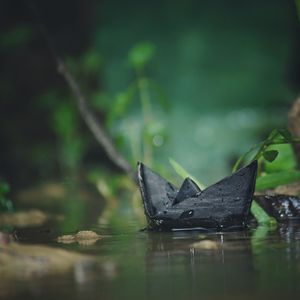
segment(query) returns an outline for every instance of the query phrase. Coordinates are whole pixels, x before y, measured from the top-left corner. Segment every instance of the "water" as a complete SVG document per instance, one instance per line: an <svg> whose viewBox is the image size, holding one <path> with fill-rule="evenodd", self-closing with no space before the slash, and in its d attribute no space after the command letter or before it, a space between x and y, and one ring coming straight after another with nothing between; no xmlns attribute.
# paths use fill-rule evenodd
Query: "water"
<svg viewBox="0 0 300 300"><path fill-rule="evenodd" d="M125 227L115 230L108 224L104 226L95 225L92 229L105 237L92 245L66 244L59 244L54 240L55 230L46 227L16 231L21 244L42 244L74 251L90 255L96 259L96 263L78 264L68 271L56 274L33 274L27 277L3 278L0 282L0 299L107 299L270 299L295 298L300 291L300 226L281 226L272 229L265 227L254 228L241 232L219 233L203 233L195 231L186 232L158 233L143 231L139 231L140 225L133 221Z"/></svg>

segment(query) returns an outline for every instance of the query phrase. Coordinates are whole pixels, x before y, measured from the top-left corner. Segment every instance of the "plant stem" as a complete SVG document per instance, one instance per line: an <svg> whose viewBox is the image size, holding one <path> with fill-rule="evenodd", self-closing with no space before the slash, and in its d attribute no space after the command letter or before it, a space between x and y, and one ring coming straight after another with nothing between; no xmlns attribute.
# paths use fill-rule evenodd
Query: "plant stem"
<svg viewBox="0 0 300 300"><path fill-rule="evenodd" d="M152 144L149 140L147 129L152 120L151 111L151 103L149 91L149 86L147 78L143 76L141 71L137 72L138 79L137 84L138 82L138 86L141 104L144 124L143 125L143 141L144 161L145 163L151 165L153 154Z"/></svg>
<svg viewBox="0 0 300 300"><path fill-rule="evenodd" d="M64 77L70 88L73 93L75 99L81 115L86 124L93 134L95 138L102 147L108 156L111 160L113 162L133 179L136 180L136 175L129 163L117 149L114 144L111 138L106 131L98 121L94 114L91 110L84 95L83 94L77 82L73 76L68 69L64 62L59 58L57 58L58 70L60 74Z"/></svg>
<svg viewBox="0 0 300 300"><path fill-rule="evenodd" d="M260 145L264 144L261 142L255 145L243 155L239 158L233 167L232 172L238 171L237 170L241 164L249 154L255 150L257 148L262 146Z"/></svg>
<svg viewBox="0 0 300 300"><path fill-rule="evenodd" d="M257 160L262 156L264 152L268 147L272 145L287 144L293 144L300 143L300 138L294 138L290 140L282 139L271 139L274 137L270 136L268 139L255 145L248 151L237 160L233 167L232 172L238 171L237 170L249 154L255 150L257 147L258 149L255 155L250 161Z"/></svg>

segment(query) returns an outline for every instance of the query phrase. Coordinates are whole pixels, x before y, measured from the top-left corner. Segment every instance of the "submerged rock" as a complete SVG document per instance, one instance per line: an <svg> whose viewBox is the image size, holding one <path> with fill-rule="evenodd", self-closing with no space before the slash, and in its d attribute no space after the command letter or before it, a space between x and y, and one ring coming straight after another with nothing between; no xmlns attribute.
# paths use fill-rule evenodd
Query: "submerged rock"
<svg viewBox="0 0 300 300"><path fill-rule="evenodd" d="M246 226L255 186L257 166L257 162L255 161L247 166L239 170L231 176L225 178L202 191L191 179L187 178L179 189L141 163L138 164L138 177L140 189L144 205L145 212L150 229L159 230L165 230L195 228L199 228L217 230L221 230L237 228L242 228Z"/></svg>
<svg viewBox="0 0 300 300"><path fill-rule="evenodd" d="M95 244L98 240L102 239L102 236L101 236L96 233L92 231L84 230L86 231L80 231L77 233L73 235L63 235L57 238L57 240L58 242L68 244L77 242L78 243L82 245L90 245Z"/></svg>

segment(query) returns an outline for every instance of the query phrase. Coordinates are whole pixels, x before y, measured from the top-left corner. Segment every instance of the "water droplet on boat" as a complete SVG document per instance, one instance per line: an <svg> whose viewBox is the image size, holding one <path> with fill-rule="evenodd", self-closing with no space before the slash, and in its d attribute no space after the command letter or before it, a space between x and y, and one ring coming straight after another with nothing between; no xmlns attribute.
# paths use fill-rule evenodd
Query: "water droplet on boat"
<svg viewBox="0 0 300 300"><path fill-rule="evenodd" d="M188 218L193 216L194 212L194 210L187 210L189 211L184 211L180 216L180 218Z"/></svg>

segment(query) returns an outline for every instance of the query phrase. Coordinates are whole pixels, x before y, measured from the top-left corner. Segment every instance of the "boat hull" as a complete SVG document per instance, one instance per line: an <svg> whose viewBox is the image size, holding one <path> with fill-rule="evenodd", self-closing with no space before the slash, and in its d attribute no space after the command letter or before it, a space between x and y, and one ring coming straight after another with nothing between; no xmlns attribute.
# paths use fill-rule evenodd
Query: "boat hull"
<svg viewBox="0 0 300 300"><path fill-rule="evenodd" d="M247 224L255 186L257 167L257 162L255 161L250 164L202 191L191 179L186 179L180 189L175 186L141 163L138 164L138 180L146 215L150 229L155 230L174 230L198 228L209 230L219 230L243 229Z"/></svg>

